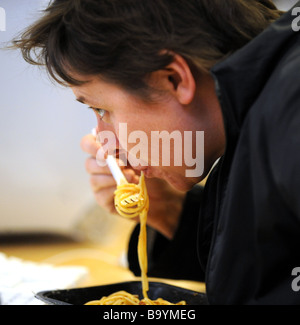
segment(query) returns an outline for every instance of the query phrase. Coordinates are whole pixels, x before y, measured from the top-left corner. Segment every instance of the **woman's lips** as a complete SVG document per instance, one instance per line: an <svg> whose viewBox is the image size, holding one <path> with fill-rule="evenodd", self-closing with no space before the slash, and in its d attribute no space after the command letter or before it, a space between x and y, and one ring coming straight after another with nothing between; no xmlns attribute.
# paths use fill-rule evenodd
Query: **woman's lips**
<svg viewBox="0 0 300 325"><path fill-rule="evenodd" d="M133 166L133 168L139 171L143 171L149 168L147 167L149 166Z"/></svg>

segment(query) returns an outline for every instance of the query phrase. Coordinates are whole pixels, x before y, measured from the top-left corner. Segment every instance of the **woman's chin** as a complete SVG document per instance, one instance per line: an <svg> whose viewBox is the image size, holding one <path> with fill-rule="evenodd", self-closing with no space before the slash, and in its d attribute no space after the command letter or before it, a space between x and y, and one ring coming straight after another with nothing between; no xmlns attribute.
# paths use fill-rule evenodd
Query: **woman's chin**
<svg viewBox="0 0 300 325"><path fill-rule="evenodd" d="M165 180L168 183L174 188L179 191L186 192L190 190L198 181L193 178L191 178L183 176L153 167L152 168L148 168L144 170L144 173L147 178L157 178Z"/></svg>

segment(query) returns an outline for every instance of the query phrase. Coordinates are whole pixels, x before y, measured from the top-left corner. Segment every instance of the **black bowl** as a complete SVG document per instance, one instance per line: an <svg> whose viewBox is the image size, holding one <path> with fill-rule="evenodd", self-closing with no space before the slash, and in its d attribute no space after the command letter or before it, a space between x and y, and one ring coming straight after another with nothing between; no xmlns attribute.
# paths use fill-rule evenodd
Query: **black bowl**
<svg viewBox="0 0 300 325"><path fill-rule="evenodd" d="M141 300L142 298L142 286L141 281L131 281L100 286L81 288L70 289L50 291L43 291L36 294L36 297L49 305L83 305L89 301L101 299L103 296L107 296L115 292L122 290L126 291L132 294L137 294ZM176 303L183 300L186 301L187 305L208 305L207 299L205 294L174 286L158 282L149 282L149 289L148 294L149 298L154 300L158 298L162 298L172 303Z"/></svg>

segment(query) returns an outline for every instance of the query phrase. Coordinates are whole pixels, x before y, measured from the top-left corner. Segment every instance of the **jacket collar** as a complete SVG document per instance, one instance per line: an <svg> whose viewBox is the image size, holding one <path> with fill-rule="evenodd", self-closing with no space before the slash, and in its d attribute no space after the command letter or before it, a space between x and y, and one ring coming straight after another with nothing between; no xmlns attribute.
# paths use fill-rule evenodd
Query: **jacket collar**
<svg viewBox="0 0 300 325"><path fill-rule="evenodd" d="M285 50L295 34L292 28L292 22L295 17L291 15L291 10L287 12L249 43L222 62L214 66L211 71L216 83L216 91L219 98L223 114L227 138L227 143L237 137L246 115L264 87ZM300 0L295 6L300 6Z"/></svg>

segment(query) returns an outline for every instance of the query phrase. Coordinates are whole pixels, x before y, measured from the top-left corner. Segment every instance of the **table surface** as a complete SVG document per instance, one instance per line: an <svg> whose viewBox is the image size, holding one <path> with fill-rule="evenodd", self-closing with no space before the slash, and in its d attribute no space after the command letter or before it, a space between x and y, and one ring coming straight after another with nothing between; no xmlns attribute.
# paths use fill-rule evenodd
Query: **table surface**
<svg viewBox="0 0 300 325"><path fill-rule="evenodd" d="M108 284L126 281L139 280L128 269L125 262L126 260L125 256L129 237L134 226L134 222L123 222L116 223L109 231L109 236L100 236L98 240L86 238L76 239L58 235L32 234L1 236L0 243L0 251L9 256L14 256L26 260L37 262L46 262L55 265L72 265L83 266L87 268L89 272L88 276L81 282L77 285L78 287L93 286ZM201 292L205 292L205 285L199 282L180 280L158 279L149 278L149 280L159 281Z"/></svg>

